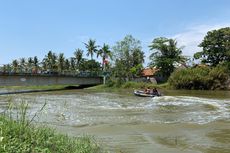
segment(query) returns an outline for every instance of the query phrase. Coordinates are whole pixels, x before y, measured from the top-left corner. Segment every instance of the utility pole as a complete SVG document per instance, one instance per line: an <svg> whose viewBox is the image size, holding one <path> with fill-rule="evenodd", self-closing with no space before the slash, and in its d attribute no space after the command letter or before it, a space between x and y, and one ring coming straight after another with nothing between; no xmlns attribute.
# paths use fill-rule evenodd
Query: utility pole
<svg viewBox="0 0 230 153"><path fill-rule="evenodd" d="M106 80L105 67L105 61L103 61L103 83L105 86Z"/></svg>

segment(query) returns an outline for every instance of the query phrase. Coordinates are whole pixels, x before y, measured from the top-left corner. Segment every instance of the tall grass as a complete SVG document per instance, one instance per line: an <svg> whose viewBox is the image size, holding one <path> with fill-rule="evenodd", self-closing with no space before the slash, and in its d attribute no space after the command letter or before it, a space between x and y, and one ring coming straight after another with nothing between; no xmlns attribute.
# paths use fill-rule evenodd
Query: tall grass
<svg viewBox="0 0 230 153"><path fill-rule="evenodd" d="M104 152L102 149L93 137L86 136L73 138L66 135L61 134L57 134L57 132L53 129L45 127L37 127L29 123L32 122L26 119L26 113L28 109L28 104L23 102L18 109L16 120L13 116L11 110L6 111L5 113L0 115L0 152L3 153L99 153ZM9 109L12 109L12 103L9 104Z"/></svg>

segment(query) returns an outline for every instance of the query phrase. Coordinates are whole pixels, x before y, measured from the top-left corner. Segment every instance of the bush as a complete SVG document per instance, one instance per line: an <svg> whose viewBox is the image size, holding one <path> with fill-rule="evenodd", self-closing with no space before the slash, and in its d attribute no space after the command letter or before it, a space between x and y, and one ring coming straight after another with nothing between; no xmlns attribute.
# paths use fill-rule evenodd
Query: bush
<svg viewBox="0 0 230 153"><path fill-rule="evenodd" d="M229 77L228 71L227 67L219 65L219 66L213 68L207 67L202 67L190 68L178 70L172 73L168 81L170 86L177 89L197 89L204 90L213 89L211 90L218 89L223 89L227 88L226 83Z"/></svg>
<svg viewBox="0 0 230 153"><path fill-rule="evenodd" d="M122 86L125 82L125 81L120 78L115 79L109 78L107 82L106 81L106 86L109 87L117 87L118 88Z"/></svg>

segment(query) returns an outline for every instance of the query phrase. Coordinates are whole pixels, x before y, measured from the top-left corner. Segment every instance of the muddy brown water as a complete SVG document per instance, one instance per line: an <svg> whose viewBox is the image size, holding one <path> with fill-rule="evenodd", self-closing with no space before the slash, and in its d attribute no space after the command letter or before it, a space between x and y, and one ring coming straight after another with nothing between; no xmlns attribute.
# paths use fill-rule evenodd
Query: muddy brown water
<svg viewBox="0 0 230 153"><path fill-rule="evenodd" d="M36 122L44 124L56 128L59 132L74 136L85 135L83 134L92 135L110 152L135 153L218 153L230 153L230 91L163 91L164 96L160 97L148 98L135 97L132 93L122 93L100 92L84 90L55 91L53 92L35 93L12 95L0 95L1 110L4 111L9 100L17 104L23 101L29 103L29 114L31 118L37 111L38 117L35 118ZM40 112L38 111L46 103L45 108Z"/></svg>

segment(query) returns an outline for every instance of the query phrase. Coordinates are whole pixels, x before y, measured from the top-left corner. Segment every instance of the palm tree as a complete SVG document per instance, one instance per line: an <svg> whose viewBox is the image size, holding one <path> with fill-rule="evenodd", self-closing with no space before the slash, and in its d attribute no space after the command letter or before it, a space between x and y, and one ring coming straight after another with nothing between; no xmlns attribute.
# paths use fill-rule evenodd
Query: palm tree
<svg viewBox="0 0 230 153"><path fill-rule="evenodd" d="M4 64L1 68L1 69L3 72L4 73L9 73L11 71L11 67L10 64Z"/></svg>
<svg viewBox="0 0 230 153"><path fill-rule="evenodd" d="M58 57L58 71L62 73L64 69L65 64L65 60L64 53L60 53Z"/></svg>
<svg viewBox="0 0 230 153"><path fill-rule="evenodd" d="M19 62L17 60L13 60L12 65L14 74L15 73L18 71Z"/></svg>
<svg viewBox="0 0 230 153"><path fill-rule="evenodd" d="M22 72L26 72L27 68L26 67L26 62L25 58L20 58L20 65L19 63L20 67L20 71Z"/></svg>
<svg viewBox="0 0 230 153"><path fill-rule="evenodd" d="M32 57L30 57L28 58L27 67L31 73L32 67L34 62Z"/></svg>
<svg viewBox="0 0 230 153"><path fill-rule="evenodd" d="M70 67L71 71L74 71L76 69L75 60L76 62L75 58L71 57L70 60Z"/></svg>
<svg viewBox="0 0 230 153"><path fill-rule="evenodd" d="M161 37L159 38L154 39L150 46L149 45L150 49L151 50L155 51L150 55L150 58L152 61L151 65L160 68L160 71L159 71L163 76L167 80L171 73L174 71L175 67L175 63L182 63L186 61L186 59L183 55L182 57L182 47L177 47L177 41L173 39L169 39L164 37Z"/></svg>
<svg viewBox="0 0 230 153"><path fill-rule="evenodd" d="M57 59L58 59L57 55L54 53L53 52L51 60L52 68L52 72L57 71L58 67Z"/></svg>
<svg viewBox="0 0 230 153"><path fill-rule="evenodd" d="M102 58L102 68L104 71L104 67L106 63L106 59L109 58L111 59L112 57L112 53L110 49L109 45L103 44L103 47L102 48L98 50L97 55L97 57L101 56Z"/></svg>
<svg viewBox="0 0 230 153"><path fill-rule="evenodd" d="M52 67L52 53L53 55L52 51L49 51L47 55L45 57L42 62L43 68L45 70L49 70L50 71Z"/></svg>
<svg viewBox="0 0 230 153"><path fill-rule="evenodd" d="M68 71L70 70L70 63L69 59L67 59L65 60L64 69Z"/></svg>
<svg viewBox="0 0 230 153"><path fill-rule="evenodd" d="M85 55L89 56L90 54L91 57L91 61L93 58L93 54L97 52L98 45L97 47L96 45L96 41L91 39L89 39L88 43L84 43L87 50L87 54Z"/></svg>
<svg viewBox="0 0 230 153"><path fill-rule="evenodd" d="M79 64L82 59L83 55L83 50L78 48L78 49L75 50L74 55L76 60L76 64L78 68L79 66Z"/></svg>
<svg viewBox="0 0 230 153"><path fill-rule="evenodd" d="M34 72L37 73L39 68L39 61L36 55L33 59L34 65Z"/></svg>
<svg viewBox="0 0 230 153"><path fill-rule="evenodd" d="M56 54L51 51L50 50L43 60L43 62L42 62L44 70L48 70L53 72L53 71L57 69L57 58Z"/></svg>

